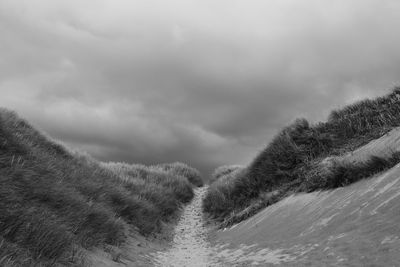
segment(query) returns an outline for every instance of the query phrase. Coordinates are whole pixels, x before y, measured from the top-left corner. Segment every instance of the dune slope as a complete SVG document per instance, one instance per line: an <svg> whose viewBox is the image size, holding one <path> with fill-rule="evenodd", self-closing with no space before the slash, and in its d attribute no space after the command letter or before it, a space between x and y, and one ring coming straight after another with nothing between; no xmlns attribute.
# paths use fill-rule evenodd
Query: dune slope
<svg viewBox="0 0 400 267"><path fill-rule="evenodd" d="M349 161L339 160L337 156L359 148L371 141L379 138L396 128L400 126L400 88L395 88L392 92L382 97L360 101L332 112L326 121L312 124L305 119L298 119L290 125L282 129L248 166L235 173L230 173L215 180L210 186L203 203L203 210L213 218L227 225L238 222L256 213L262 208L276 202L285 197L295 192L307 192L330 189L348 185L358 180L367 178L377 173L392 167L400 161L400 153L395 153L389 149L383 153L376 153L365 160L356 163Z"/></svg>
<svg viewBox="0 0 400 267"><path fill-rule="evenodd" d="M387 171L344 187L328 191L294 194L264 209L254 216L230 228L218 232L218 242L231 244L225 248L226 252L235 251L231 256L236 257L238 262L246 263L263 266L274 263L289 266L396 266L400 260L400 227L398 223L400 219L400 164ZM380 156L400 150L400 129L395 129L384 136L352 152L340 157L340 160L356 163L367 159L372 155ZM237 248L242 248L239 253Z"/></svg>

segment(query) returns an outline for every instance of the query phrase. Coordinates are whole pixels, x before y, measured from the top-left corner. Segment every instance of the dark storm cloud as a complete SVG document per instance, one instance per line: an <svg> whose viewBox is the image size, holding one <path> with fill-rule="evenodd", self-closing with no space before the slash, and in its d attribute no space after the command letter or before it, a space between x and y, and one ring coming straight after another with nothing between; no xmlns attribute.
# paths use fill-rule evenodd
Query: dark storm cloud
<svg viewBox="0 0 400 267"><path fill-rule="evenodd" d="M208 171L219 164L246 163L282 127L297 117L306 117L313 121L324 119L330 110L364 97L371 97L385 93L399 82L400 64L399 39L396 34L400 24L398 17L400 9L399 1L357 0L352 1L308 0L231 1L223 0L186 1L181 0L161 1L91 0L85 1L41 0L37 1L3 0L0 4L0 77L1 105L14 109L53 136L75 147L87 150L101 160L122 160L132 162L153 163L180 160Z"/></svg>

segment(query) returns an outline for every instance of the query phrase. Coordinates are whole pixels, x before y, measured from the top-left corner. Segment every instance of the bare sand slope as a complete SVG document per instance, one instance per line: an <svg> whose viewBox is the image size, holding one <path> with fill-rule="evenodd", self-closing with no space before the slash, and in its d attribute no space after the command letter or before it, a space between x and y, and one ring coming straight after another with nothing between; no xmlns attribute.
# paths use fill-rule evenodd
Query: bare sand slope
<svg viewBox="0 0 400 267"><path fill-rule="evenodd" d="M216 242L221 244L226 243L224 250L232 259L236 257L237 266L246 264L256 266L266 266L278 264L285 266L400 266L400 164L386 172L343 188L330 191L293 195L265 209L253 217L231 228L218 232ZM356 161L362 161L373 155L388 155L393 151L400 151L400 129L395 129L386 135L343 157L343 160Z"/></svg>

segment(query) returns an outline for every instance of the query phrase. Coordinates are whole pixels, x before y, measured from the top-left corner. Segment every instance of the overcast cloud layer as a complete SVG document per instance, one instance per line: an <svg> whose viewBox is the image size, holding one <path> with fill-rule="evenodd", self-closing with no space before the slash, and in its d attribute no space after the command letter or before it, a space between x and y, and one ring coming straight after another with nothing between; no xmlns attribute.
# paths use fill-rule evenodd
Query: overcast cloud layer
<svg viewBox="0 0 400 267"><path fill-rule="evenodd" d="M70 145L87 151L101 160L118 160L147 163L183 161L208 172L217 165L249 162L280 128L297 117L306 117L312 121L325 119L329 111L359 99L384 94L400 82L400 63L400 0L159 0L64 0L0 0L0 105L14 110L54 137Z"/></svg>

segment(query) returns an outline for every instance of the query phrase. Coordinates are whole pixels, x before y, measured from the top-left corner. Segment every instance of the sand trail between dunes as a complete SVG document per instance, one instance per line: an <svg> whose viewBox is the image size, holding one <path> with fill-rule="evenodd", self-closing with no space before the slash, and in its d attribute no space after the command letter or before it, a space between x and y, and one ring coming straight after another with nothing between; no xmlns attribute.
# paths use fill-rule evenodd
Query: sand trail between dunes
<svg viewBox="0 0 400 267"><path fill-rule="evenodd" d="M174 237L170 247L164 250L153 253L149 256L152 258L154 266L183 267L183 266L192 267L232 266L268 266L290 261L292 260L291 256L284 253L280 249L275 250L266 248L258 248L255 244L251 246L241 244L232 247L229 243L223 244L209 241L209 237L212 230L205 226L201 208L201 202L207 190L207 187L196 189L194 198L190 204L185 207L181 218L175 229Z"/></svg>
<svg viewBox="0 0 400 267"><path fill-rule="evenodd" d="M212 256L214 252L211 245L208 241L208 231L204 224L201 207L201 201L207 189L206 187L202 188L196 189L195 196L191 203L186 206L183 212L182 216L175 229L174 237L170 248L158 252L153 255L154 265L157 266L211 266L217 262L213 262Z"/></svg>
<svg viewBox="0 0 400 267"><path fill-rule="evenodd" d="M255 244L248 245L240 243L231 244L230 242L226 242L221 243L209 237L214 236L217 232L211 227L205 226L202 212L201 203L205 193L207 192L207 187L195 189L195 197L189 204L185 206L179 221L173 231L173 236L172 241L168 242L162 241L160 242L147 240L138 236L131 237L119 262L113 261L109 256L98 253L92 253L91 258L92 266L101 267L150 267L154 266L161 267L218 267L233 266L237 267L248 266L273 266L274 264L285 263L292 260L291 256L283 252L282 249L271 249L264 247L260 247Z"/></svg>

